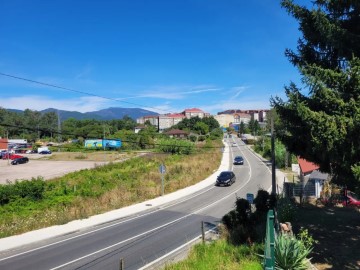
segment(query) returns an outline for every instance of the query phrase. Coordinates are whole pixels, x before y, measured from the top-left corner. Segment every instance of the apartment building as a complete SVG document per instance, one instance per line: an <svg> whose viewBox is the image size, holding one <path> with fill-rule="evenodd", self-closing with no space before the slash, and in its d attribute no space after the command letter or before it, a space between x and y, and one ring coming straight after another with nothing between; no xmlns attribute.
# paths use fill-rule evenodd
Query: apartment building
<svg viewBox="0 0 360 270"><path fill-rule="evenodd" d="M160 132L177 124L185 118L199 117L201 118L205 117L210 116L210 114L202 111L202 110L195 108L191 108L193 109L186 109L182 112L180 113L176 113L157 115L147 116L141 117L136 120L138 124L145 124L146 121L149 121L150 123L158 128Z"/></svg>

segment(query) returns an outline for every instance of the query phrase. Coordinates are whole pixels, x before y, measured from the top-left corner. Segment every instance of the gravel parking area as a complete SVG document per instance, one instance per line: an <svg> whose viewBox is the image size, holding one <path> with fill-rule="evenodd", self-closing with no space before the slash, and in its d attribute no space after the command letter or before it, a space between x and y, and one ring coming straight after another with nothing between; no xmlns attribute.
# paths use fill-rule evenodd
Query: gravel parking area
<svg viewBox="0 0 360 270"><path fill-rule="evenodd" d="M57 177L62 176L70 172L93 168L96 166L105 164L105 162L93 161L63 161L41 160L37 159L44 156L31 155L29 162L25 164L13 165L10 164L11 160L9 161L0 159L0 184L4 184L9 181L22 180L29 180L33 177L41 176L46 180Z"/></svg>

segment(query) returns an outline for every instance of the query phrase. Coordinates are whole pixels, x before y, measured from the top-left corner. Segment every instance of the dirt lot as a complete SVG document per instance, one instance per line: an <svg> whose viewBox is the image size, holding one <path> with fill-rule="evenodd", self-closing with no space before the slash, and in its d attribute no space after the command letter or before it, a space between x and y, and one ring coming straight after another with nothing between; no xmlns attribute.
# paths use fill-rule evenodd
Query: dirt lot
<svg viewBox="0 0 360 270"><path fill-rule="evenodd" d="M360 211L357 209L338 206L334 207L320 207L309 204L299 208L298 219L294 226L294 230L303 227L308 229L309 233L318 243L314 245L311 261L318 270L350 270L360 269Z"/></svg>
<svg viewBox="0 0 360 270"><path fill-rule="evenodd" d="M0 184L4 184L8 181L21 180L29 180L33 177L41 176L46 180L64 175L67 173L84 169L88 169L111 162L118 162L126 159L131 156L127 154L120 154L116 152L110 152L104 153L102 152L86 153L57 152L50 155L30 154L25 154L22 156L27 156L30 160L27 164L13 165L10 164L11 160L0 160Z"/></svg>

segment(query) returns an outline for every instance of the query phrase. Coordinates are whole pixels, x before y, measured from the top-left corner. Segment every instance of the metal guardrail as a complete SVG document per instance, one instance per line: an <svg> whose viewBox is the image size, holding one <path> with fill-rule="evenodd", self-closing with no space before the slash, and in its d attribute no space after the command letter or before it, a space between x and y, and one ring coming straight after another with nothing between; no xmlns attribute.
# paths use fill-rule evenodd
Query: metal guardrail
<svg viewBox="0 0 360 270"><path fill-rule="evenodd" d="M266 231L265 247L264 256L264 270L273 270L275 265L275 251L274 253L275 245L275 230L274 223L275 219L274 214L274 210L269 210L267 214Z"/></svg>

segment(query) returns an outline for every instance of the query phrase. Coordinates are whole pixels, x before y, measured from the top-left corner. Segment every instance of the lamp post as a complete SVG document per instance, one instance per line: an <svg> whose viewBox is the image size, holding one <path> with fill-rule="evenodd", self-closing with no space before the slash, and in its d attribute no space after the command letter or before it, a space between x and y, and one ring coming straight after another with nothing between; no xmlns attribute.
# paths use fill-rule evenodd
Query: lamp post
<svg viewBox="0 0 360 270"><path fill-rule="evenodd" d="M274 118L272 115L271 120L271 148L272 172L272 195L276 195L276 178L275 161L275 139L274 122Z"/></svg>

